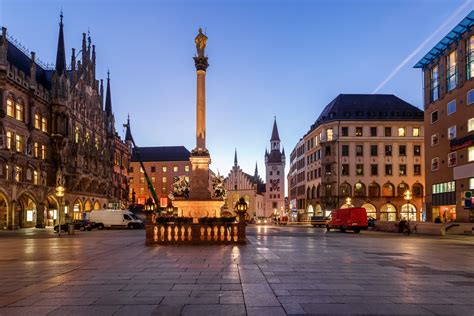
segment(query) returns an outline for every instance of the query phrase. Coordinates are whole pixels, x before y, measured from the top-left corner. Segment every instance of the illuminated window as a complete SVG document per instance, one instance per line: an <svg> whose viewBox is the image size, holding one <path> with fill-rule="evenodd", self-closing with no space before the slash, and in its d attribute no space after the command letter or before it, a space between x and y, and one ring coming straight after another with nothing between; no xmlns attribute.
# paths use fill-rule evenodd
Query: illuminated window
<svg viewBox="0 0 474 316"><path fill-rule="evenodd" d="M328 141L332 141L333 139L333 129L331 128L329 129L327 129L327 139Z"/></svg>
<svg viewBox="0 0 474 316"><path fill-rule="evenodd" d="M399 127L398 130L398 136L401 137L405 137L406 135L406 131L405 127Z"/></svg>
<svg viewBox="0 0 474 316"><path fill-rule="evenodd" d="M173 169L174 172L178 172L178 166L174 166Z"/></svg>
<svg viewBox="0 0 474 316"><path fill-rule="evenodd" d="M142 167L140 167L140 173L144 173L144 171Z"/></svg>
<svg viewBox="0 0 474 316"><path fill-rule="evenodd" d="M10 179L9 176L9 166L7 165L5 165L6 172L5 176L7 181L8 180Z"/></svg>
<svg viewBox="0 0 474 316"><path fill-rule="evenodd" d="M140 188L140 192L139 190L141 196L142 195L144 194L144 188Z"/></svg>
<svg viewBox="0 0 474 316"><path fill-rule="evenodd" d="M468 161L470 162L474 161L474 146L472 146L468 148Z"/></svg>
<svg viewBox="0 0 474 316"><path fill-rule="evenodd" d="M38 173L35 169L35 171L33 171L33 183L36 185L40 184L39 183L39 178Z"/></svg>
<svg viewBox="0 0 474 316"><path fill-rule="evenodd" d="M151 178L151 182L154 183L156 182L156 179L153 175Z"/></svg>
<svg viewBox="0 0 474 316"><path fill-rule="evenodd" d="M419 137L420 135L420 128L418 127L414 127L413 130L413 136L415 137Z"/></svg>
<svg viewBox="0 0 474 316"><path fill-rule="evenodd" d="M167 177L162 177L162 182L165 183L167 182Z"/></svg>
<svg viewBox="0 0 474 316"><path fill-rule="evenodd" d="M99 140L96 136L95 141L95 146L98 151L99 148ZM119 160L116 160L116 164L119 165Z"/></svg>
<svg viewBox="0 0 474 316"><path fill-rule="evenodd" d="M457 75L456 54L456 50L453 50L447 57L446 62L447 60L446 70L447 90L450 91L454 89L456 87L457 83Z"/></svg>
<svg viewBox="0 0 474 316"><path fill-rule="evenodd" d="M15 147L17 152L22 152L23 150L23 137L17 134L15 137Z"/></svg>
<svg viewBox="0 0 474 316"><path fill-rule="evenodd" d="M46 147L45 145L41 145L41 159L44 160L46 159Z"/></svg>
<svg viewBox="0 0 474 316"><path fill-rule="evenodd" d="M11 117L15 117L14 105L12 104L14 104L12 99L7 99L7 115Z"/></svg>
<svg viewBox="0 0 474 316"><path fill-rule="evenodd" d="M79 127L75 127L75 131L74 136L75 143L78 143L79 141Z"/></svg>
<svg viewBox="0 0 474 316"><path fill-rule="evenodd" d="M356 127L355 136L361 137L362 135L363 137L363 128L361 127Z"/></svg>
<svg viewBox="0 0 474 316"><path fill-rule="evenodd" d="M141 177L140 179L140 183L143 184L144 184L145 180L144 177Z"/></svg>
<svg viewBox="0 0 474 316"><path fill-rule="evenodd" d="M12 147L12 134L11 132L7 132L6 135L6 145L7 149L11 149Z"/></svg>
<svg viewBox="0 0 474 316"><path fill-rule="evenodd" d="M188 183L189 181L189 177L187 176L186 175L185 179Z"/></svg>
<svg viewBox="0 0 474 316"><path fill-rule="evenodd" d="M456 112L456 100L454 100L450 101L447 105L447 114L448 116Z"/></svg>
<svg viewBox="0 0 474 316"><path fill-rule="evenodd" d="M470 190L474 190L474 178L470 178L469 181L469 188Z"/></svg>
<svg viewBox="0 0 474 316"><path fill-rule="evenodd" d="M468 120L468 132L474 131L474 118L472 118Z"/></svg>
<svg viewBox="0 0 474 316"><path fill-rule="evenodd" d="M40 121L41 123L40 115L37 113L35 113L34 118L34 126L36 129L40 129Z"/></svg>
<svg viewBox="0 0 474 316"><path fill-rule="evenodd" d="M455 138L456 138L456 126L452 126L448 128L448 137L447 135L448 140Z"/></svg>
<svg viewBox="0 0 474 316"><path fill-rule="evenodd" d="M13 179L17 182L20 182L22 179L22 168L20 166L16 166L15 169L16 170L15 179Z"/></svg>
<svg viewBox="0 0 474 316"><path fill-rule="evenodd" d="M24 106L22 104L18 103L16 103L16 111L15 116L17 120L22 121L23 121L24 117Z"/></svg>
<svg viewBox="0 0 474 316"><path fill-rule="evenodd" d="M41 129L43 132L47 132L47 118L43 117L41 120Z"/></svg>
<svg viewBox="0 0 474 316"><path fill-rule="evenodd" d="M89 143L90 139L90 135L89 132L86 132L86 143Z"/></svg>
<svg viewBox="0 0 474 316"><path fill-rule="evenodd" d="M165 166L163 166L162 169L163 172L167 172L167 167Z"/></svg>
<svg viewBox="0 0 474 316"><path fill-rule="evenodd" d="M189 172L190 168L189 170L189 166L185 166L185 171L188 172Z"/></svg>
<svg viewBox="0 0 474 316"><path fill-rule="evenodd" d="M39 157L39 145L36 141L34 144L34 157L37 158Z"/></svg>

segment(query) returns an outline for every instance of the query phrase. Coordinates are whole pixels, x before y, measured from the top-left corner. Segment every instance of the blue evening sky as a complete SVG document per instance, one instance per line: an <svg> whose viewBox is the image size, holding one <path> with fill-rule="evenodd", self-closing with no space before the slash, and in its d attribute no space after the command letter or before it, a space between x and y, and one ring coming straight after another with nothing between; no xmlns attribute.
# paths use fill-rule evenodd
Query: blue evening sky
<svg viewBox="0 0 474 316"><path fill-rule="evenodd" d="M122 124L130 113L133 134L138 146L185 145L190 151L195 145L195 70L192 58L195 53L194 38L199 27L205 29L209 38L207 49L210 66L207 73L207 142L212 158L211 169L227 174L233 163L234 148L238 148L239 164L246 172L253 173L256 160L261 174L264 170L264 150L269 146L273 117L277 117L280 136L288 158L296 143L307 131L325 105L340 93L371 93L392 71L461 6L465 6L400 72L381 89L380 93L394 94L417 106L422 107L422 71L411 67L421 57L473 8L472 2L461 0L389 0L293 1L289 0L223 1L82 0L71 1L35 0L0 0L0 24L8 28L8 32L44 61L51 63L55 61L60 9L64 11L65 37L68 65L72 46L80 50L82 34L89 29L97 52L97 78L105 78L110 67L113 104L117 130L123 135Z"/></svg>

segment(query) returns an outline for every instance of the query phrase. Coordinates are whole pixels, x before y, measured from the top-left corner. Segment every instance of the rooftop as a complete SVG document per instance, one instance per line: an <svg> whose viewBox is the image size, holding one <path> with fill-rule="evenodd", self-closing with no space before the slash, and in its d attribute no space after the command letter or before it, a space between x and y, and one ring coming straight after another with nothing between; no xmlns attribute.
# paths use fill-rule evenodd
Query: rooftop
<svg viewBox="0 0 474 316"><path fill-rule="evenodd" d="M474 25L474 10L473 10L462 20L444 37L440 41L422 58L415 64L414 68L423 68L431 63L435 59L439 56L443 54L446 49L453 43L458 41L461 38L462 34L469 30L472 25Z"/></svg>
<svg viewBox="0 0 474 316"><path fill-rule="evenodd" d="M139 147L138 152L143 163L144 162L148 162L171 161L189 161L190 153L184 146L162 146L158 147ZM134 162L138 162L137 151L134 147L132 154L131 161Z"/></svg>

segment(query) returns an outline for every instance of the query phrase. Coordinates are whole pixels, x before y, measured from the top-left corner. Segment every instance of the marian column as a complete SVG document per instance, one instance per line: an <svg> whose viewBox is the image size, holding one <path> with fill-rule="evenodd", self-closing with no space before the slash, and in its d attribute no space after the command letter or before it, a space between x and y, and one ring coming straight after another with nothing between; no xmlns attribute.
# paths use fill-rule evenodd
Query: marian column
<svg viewBox="0 0 474 316"><path fill-rule="evenodd" d="M209 190L209 165L211 161L209 153L206 147L206 113L205 90L205 78L208 65L208 57L205 56L205 49L207 40L207 36L202 33L201 27L198 34L195 39L197 54L194 58L197 77L196 121L196 148L192 150L190 161L192 165L192 172L190 184L190 198L202 200L211 198L211 194Z"/></svg>

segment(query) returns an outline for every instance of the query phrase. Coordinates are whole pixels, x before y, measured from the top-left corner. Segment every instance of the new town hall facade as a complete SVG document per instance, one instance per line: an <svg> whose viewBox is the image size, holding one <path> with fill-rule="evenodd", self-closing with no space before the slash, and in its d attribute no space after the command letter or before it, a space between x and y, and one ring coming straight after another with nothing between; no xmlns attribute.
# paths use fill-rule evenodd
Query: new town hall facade
<svg viewBox="0 0 474 316"><path fill-rule="evenodd" d="M61 221L82 218L87 211L104 207L111 202L126 202L128 195L127 172L131 149L123 142L115 131L111 100L110 79L107 77L107 91L104 97L103 80L96 80L96 58L95 45L91 45L91 39L84 33L82 38L81 59L75 60L79 55L73 47L70 62L70 68L66 68L66 56L63 31L63 23L61 15L55 68L50 70L36 62L34 52L29 56L13 44L3 27L0 39L0 229L14 229L28 227L42 227L57 224L58 214ZM61 199L55 195L58 178L63 179L66 194Z"/></svg>

